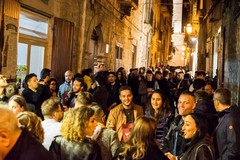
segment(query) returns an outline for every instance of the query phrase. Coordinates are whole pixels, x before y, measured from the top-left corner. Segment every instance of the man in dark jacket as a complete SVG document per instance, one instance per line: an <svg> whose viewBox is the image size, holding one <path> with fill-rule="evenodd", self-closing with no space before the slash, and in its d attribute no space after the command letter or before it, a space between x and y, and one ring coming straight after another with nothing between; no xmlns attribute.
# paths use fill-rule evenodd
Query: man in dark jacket
<svg viewBox="0 0 240 160"><path fill-rule="evenodd" d="M172 87L171 84L169 80L170 76L170 72L168 70L164 70L163 73L163 77L159 82L158 80L159 89L162 90L167 97L169 101L169 104L173 112L175 110L174 99L173 94L172 96L171 91ZM175 112L172 113L175 114Z"/></svg>
<svg viewBox="0 0 240 160"><path fill-rule="evenodd" d="M25 98L26 102L31 104L35 106L36 114L43 119L43 116L41 110L41 104L42 104L44 100L45 88L43 87L37 87L39 86L38 82L37 75L33 73L29 73L31 74L26 75L25 80L26 85L27 83L27 87L23 90L22 95Z"/></svg>
<svg viewBox="0 0 240 160"><path fill-rule="evenodd" d="M217 112L219 112L218 117L219 115L219 123L216 129L215 138L214 144L216 145L217 157L220 160L238 160L240 156L240 125L240 109L235 106L231 106L231 93L228 89L224 88L220 88L215 91L213 101L214 99L214 105Z"/></svg>
<svg viewBox="0 0 240 160"><path fill-rule="evenodd" d="M119 90L121 86L120 85L117 81L116 83L116 76L114 72L109 72L108 75L108 84L106 86L107 89L109 94L107 104L109 110L122 102L120 100L119 97Z"/></svg>
<svg viewBox="0 0 240 160"><path fill-rule="evenodd" d="M44 92L43 96L45 97L42 97L43 101L44 101L50 98L51 97L51 93L49 89L49 85L48 82L50 79L51 70L47 68L43 68L40 73L40 78L38 88L43 88L41 89L45 91Z"/></svg>
<svg viewBox="0 0 240 160"><path fill-rule="evenodd" d="M2 107L4 106L0 106L0 159L3 160L53 160L53 158L51 154L36 140L35 139L28 131L24 129L22 130L18 127L18 123L15 115L7 108Z"/></svg>
<svg viewBox="0 0 240 160"><path fill-rule="evenodd" d="M183 117L190 113L192 113L194 110L196 105L196 101L195 97L193 93L188 91L183 91L178 100L178 110L179 114L174 120L172 124L171 124L167 134L164 140L163 152L167 153L168 152L176 156L180 156L185 150L185 139L183 138L181 130L182 130L183 122Z"/></svg>

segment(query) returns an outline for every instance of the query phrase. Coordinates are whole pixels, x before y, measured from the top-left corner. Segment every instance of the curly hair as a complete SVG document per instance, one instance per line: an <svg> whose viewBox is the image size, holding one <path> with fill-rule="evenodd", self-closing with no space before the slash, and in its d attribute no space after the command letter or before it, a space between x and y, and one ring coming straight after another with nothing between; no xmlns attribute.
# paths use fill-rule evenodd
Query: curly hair
<svg viewBox="0 0 240 160"><path fill-rule="evenodd" d="M171 113L171 109L170 107L168 98L164 95L162 91L158 90L154 91L151 95L148 100L147 107L147 109L146 110L150 112L151 116L152 116L158 121L165 116L170 115ZM162 100L162 106L158 108L158 112L155 111L151 104L151 99L153 94L159 94L161 96Z"/></svg>
<svg viewBox="0 0 240 160"><path fill-rule="evenodd" d="M44 135L44 131L41 123L41 119L34 113L29 111L23 111L25 112L20 112L17 116L17 118L19 122L21 125L25 126L26 129L41 143L43 143Z"/></svg>
<svg viewBox="0 0 240 160"><path fill-rule="evenodd" d="M86 136L86 135L85 131L88 126L88 122L90 119L94 114L94 110L88 107L84 106L85 107L79 107L69 110L69 112L63 120L62 124L61 129L62 136L68 140L78 142L83 140Z"/></svg>
<svg viewBox="0 0 240 160"><path fill-rule="evenodd" d="M123 152L122 152L119 154L125 157L126 157L127 153L132 149L135 151L132 156L132 159L140 159L144 158L146 150L150 144L156 145L155 137L156 121L155 119L150 117L144 116L139 116L134 123L133 129L132 129L130 137L123 147Z"/></svg>

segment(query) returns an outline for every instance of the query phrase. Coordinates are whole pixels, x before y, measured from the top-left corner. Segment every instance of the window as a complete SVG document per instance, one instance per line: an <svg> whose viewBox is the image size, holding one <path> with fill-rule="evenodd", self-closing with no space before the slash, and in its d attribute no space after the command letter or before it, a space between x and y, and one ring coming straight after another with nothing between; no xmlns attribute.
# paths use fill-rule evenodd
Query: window
<svg viewBox="0 0 240 160"><path fill-rule="evenodd" d="M44 59L46 50L48 33L48 18L26 10L22 9L20 12L19 31L18 53L17 60L17 79L21 81L25 78L26 74L33 73L34 73L39 77L41 69L44 67Z"/></svg>
<svg viewBox="0 0 240 160"><path fill-rule="evenodd" d="M152 24L153 18L152 4L152 0L146 0L146 3L144 4L145 6L144 5L145 13L144 23L154 25Z"/></svg>
<svg viewBox="0 0 240 160"><path fill-rule="evenodd" d="M136 46L132 44L132 67L133 69L136 65L136 58L137 54L136 56L137 52L137 47Z"/></svg>
<svg viewBox="0 0 240 160"><path fill-rule="evenodd" d="M23 34L39 38L44 39L48 38L47 37L48 31L48 19L39 15L34 14L29 12L23 11L21 11L20 14L20 23L19 21L20 28L19 32L22 34Z"/></svg>
<svg viewBox="0 0 240 160"><path fill-rule="evenodd" d="M115 70L119 68L120 67L122 67L122 60L123 52L123 48L117 45L116 44L115 51L115 60L116 58L115 63Z"/></svg>

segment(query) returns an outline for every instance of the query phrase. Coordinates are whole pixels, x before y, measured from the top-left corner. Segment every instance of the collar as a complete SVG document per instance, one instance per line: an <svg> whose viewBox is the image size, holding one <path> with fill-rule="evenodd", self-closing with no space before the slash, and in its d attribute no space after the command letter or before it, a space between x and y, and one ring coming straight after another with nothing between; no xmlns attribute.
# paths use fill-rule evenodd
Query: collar
<svg viewBox="0 0 240 160"><path fill-rule="evenodd" d="M230 108L227 108L218 113L218 117L220 118L224 116L226 114L230 113L232 109L232 107L228 107Z"/></svg>

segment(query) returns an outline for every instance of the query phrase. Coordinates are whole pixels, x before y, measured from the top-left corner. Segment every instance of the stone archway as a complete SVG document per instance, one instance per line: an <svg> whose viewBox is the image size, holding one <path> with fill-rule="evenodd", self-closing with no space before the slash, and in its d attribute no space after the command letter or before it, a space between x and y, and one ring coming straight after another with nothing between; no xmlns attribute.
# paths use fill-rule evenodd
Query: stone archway
<svg viewBox="0 0 240 160"><path fill-rule="evenodd" d="M88 54L89 52L88 67L94 68L93 69L94 74L96 72L97 72L98 65L101 63L105 63L104 51L103 42L103 35L101 27L101 24L100 24L94 28L92 32L91 39L90 38L89 43Z"/></svg>
<svg viewBox="0 0 240 160"><path fill-rule="evenodd" d="M102 18L101 14L95 14L89 22L88 26L86 29L86 37L84 45L83 58L82 64L83 68L90 68L94 69L94 65L98 65L94 63L94 57L95 59L100 51L99 50L100 48L101 50L104 39L101 27L102 27L101 22L102 22Z"/></svg>

